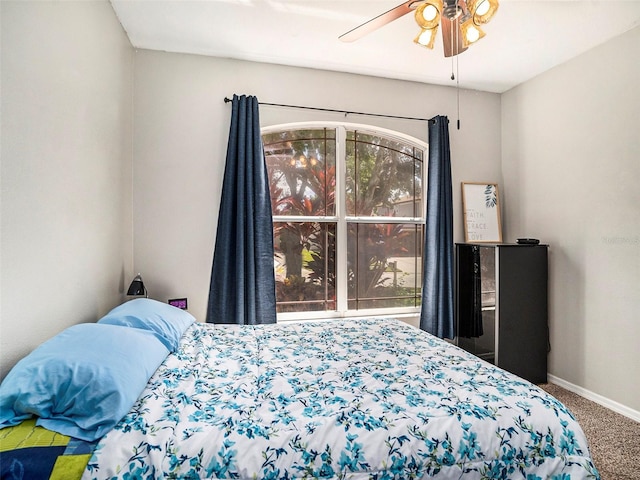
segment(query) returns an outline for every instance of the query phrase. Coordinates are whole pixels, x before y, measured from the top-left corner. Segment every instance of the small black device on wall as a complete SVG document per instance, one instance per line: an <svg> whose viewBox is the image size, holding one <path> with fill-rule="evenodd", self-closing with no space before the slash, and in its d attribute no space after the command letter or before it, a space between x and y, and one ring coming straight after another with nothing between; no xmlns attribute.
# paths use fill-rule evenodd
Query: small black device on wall
<svg viewBox="0 0 640 480"><path fill-rule="evenodd" d="M174 299L169 299L167 303L177 308L179 308L183 310L187 310L188 306L187 302L187 298L178 298Z"/></svg>

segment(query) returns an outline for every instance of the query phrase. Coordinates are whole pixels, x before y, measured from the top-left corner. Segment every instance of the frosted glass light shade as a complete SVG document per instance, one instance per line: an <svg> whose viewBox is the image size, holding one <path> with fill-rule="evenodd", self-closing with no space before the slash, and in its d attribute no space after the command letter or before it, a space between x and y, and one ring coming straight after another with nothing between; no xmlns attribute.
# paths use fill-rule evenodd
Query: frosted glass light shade
<svg viewBox="0 0 640 480"><path fill-rule="evenodd" d="M429 29L422 29L420 33L415 37L414 42L429 49L433 49L434 47L438 26L433 27L435 28Z"/></svg>

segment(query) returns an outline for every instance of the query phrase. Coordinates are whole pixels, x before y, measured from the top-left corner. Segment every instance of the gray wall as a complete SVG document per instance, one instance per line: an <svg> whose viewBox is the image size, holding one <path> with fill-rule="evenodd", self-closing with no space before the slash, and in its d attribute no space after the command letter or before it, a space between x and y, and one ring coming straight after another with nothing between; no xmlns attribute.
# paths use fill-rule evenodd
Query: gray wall
<svg viewBox="0 0 640 480"><path fill-rule="evenodd" d="M135 266L143 275L152 297L164 301L168 298L187 296L191 313L204 322L205 316L231 109L222 99L235 93L256 95L261 102L313 106L325 108L427 118L440 114L450 118L451 149L456 213L461 213L460 181L488 181L502 183L500 159L500 95L468 91L461 91L461 131L456 130L456 90L451 88L348 74L197 56L140 50L136 52L135 69L134 216ZM344 120L346 115L276 107L262 106L259 113L262 126L307 120ZM349 115L347 122L374 124L427 140L427 123ZM456 240L463 240L461 216L456 214Z"/></svg>
<svg viewBox="0 0 640 480"><path fill-rule="evenodd" d="M640 86L640 27L625 34L504 94L502 98L502 167L505 185L506 225L509 238L524 236L537 237L550 244L550 317L551 349L549 371L553 375L634 409L640 411L640 273Z"/></svg>
<svg viewBox="0 0 640 480"><path fill-rule="evenodd" d="M133 49L108 2L13 2L2 0L1 5L1 113L1 285L0 310L0 378L18 360L39 344L72 324L96 319L122 300L125 278L130 281L132 269L131 216L131 166Z"/></svg>

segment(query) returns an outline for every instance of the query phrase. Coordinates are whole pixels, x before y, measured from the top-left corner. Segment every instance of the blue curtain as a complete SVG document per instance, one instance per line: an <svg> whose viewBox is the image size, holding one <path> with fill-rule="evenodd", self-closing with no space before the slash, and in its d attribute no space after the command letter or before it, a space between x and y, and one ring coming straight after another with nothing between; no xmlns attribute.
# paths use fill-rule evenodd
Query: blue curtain
<svg viewBox="0 0 640 480"><path fill-rule="evenodd" d="M437 116L429 121L429 149L426 223L421 318L420 316L420 328L441 338L454 338L453 299L453 224L452 188L448 120L447 116Z"/></svg>
<svg viewBox="0 0 640 480"><path fill-rule="evenodd" d="M207 315L207 323L244 324L276 323L273 232L271 205L268 180L260 129L257 97L233 95L231 121L212 269Z"/></svg>

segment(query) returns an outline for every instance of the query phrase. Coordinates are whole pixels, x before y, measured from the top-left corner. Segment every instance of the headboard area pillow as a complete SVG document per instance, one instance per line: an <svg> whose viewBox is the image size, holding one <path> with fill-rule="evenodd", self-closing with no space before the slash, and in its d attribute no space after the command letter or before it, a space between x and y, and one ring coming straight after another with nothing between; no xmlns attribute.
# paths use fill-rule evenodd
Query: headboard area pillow
<svg viewBox="0 0 640 480"><path fill-rule="evenodd" d="M36 424L56 432L89 441L100 438L117 424L131 408L144 389L149 379L170 352L151 332L118 326L87 323L70 327L41 345L15 365L0 386L0 428L18 424L23 420L35 416L39 417Z"/></svg>
<svg viewBox="0 0 640 480"><path fill-rule="evenodd" d="M168 304L146 298L139 298L127 302L115 308L97 322L101 324L107 324L131 327L151 331L172 353L177 350L180 339L188 327L196 321L192 315L185 311Z"/></svg>

